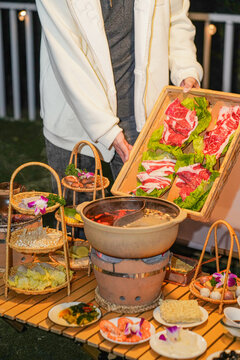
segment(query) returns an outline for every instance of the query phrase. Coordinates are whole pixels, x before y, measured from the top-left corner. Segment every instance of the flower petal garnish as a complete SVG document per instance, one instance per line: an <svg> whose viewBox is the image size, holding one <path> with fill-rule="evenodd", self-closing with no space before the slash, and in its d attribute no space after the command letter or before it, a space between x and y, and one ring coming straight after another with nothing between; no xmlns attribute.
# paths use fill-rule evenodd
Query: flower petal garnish
<svg viewBox="0 0 240 360"><path fill-rule="evenodd" d="M159 340L166 341L167 341L167 339L164 334L162 334L159 336Z"/></svg>
<svg viewBox="0 0 240 360"><path fill-rule="evenodd" d="M174 342L178 340L179 339L180 331L181 328L177 326L174 326L166 328L167 341L168 340L172 342Z"/></svg>

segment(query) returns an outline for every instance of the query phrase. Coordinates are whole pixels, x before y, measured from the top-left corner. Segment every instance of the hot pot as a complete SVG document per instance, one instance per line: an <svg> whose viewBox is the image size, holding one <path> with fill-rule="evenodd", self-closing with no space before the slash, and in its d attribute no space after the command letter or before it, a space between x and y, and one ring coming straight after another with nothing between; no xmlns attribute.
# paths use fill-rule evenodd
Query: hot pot
<svg viewBox="0 0 240 360"><path fill-rule="evenodd" d="M179 225L186 217L187 213L176 205L165 200L148 197L132 197L128 196L124 197L111 197L95 200L87 203L83 203L77 206L77 211L80 213L84 223L84 231L87 239L93 248L107 255L122 258L142 258L151 257L162 253L166 251L172 246L176 239L178 231ZM171 219L165 222L160 222L151 226L131 227L115 226L111 226L91 220L94 217L105 212L112 213L120 209L126 209L140 211L144 202L145 208L160 211L170 215Z"/></svg>

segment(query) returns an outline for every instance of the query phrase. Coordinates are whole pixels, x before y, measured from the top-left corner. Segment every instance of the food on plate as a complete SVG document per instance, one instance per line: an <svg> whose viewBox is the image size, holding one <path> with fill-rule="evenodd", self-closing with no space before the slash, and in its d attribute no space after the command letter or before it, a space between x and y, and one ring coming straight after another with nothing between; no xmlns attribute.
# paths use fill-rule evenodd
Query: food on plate
<svg viewBox="0 0 240 360"><path fill-rule="evenodd" d="M176 272L185 274L193 270L194 268L193 266L189 264L174 256L172 256L171 261L171 271L175 271Z"/></svg>
<svg viewBox="0 0 240 360"><path fill-rule="evenodd" d="M74 188L92 188L94 185L95 180L95 176L93 172L88 172L86 169L84 170L76 168L74 164L69 164L67 167L65 172L66 176L64 177L64 181L70 186ZM100 186L100 182L98 178L97 181L97 186Z"/></svg>
<svg viewBox="0 0 240 360"><path fill-rule="evenodd" d="M102 320L100 323L100 328L103 333L110 339L114 341L123 342L128 342L132 343L137 342L149 338L151 334L150 329L150 323L142 317L139 321L135 322L128 318L124 317L120 317L116 326L112 321L106 320Z"/></svg>
<svg viewBox="0 0 240 360"><path fill-rule="evenodd" d="M233 350L230 350L228 351L219 352L221 353L218 355L213 357L212 360L240 360L240 353L237 353L237 352Z"/></svg>
<svg viewBox="0 0 240 360"><path fill-rule="evenodd" d="M10 240L12 244L18 247L27 248L47 248L57 246L62 240L62 232L54 229L49 229L48 227L44 228L41 225L36 228L28 228L26 227L12 232Z"/></svg>
<svg viewBox="0 0 240 360"><path fill-rule="evenodd" d="M199 353L202 349L202 345L199 341L198 335L188 330L184 330L176 325L171 327L167 327L165 331L161 332L160 335L156 334L153 340L159 347L160 353L169 355L175 358L188 358L194 354ZM156 339L157 335L159 337ZM150 343L151 345L152 339Z"/></svg>
<svg viewBox="0 0 240 360"><path fill-rule="evenodd" d="M226 147L229 142L231 137L239 126L240 118L240 106L239 105L230 107L224 105L220 110L216 124L213 130L205 133L204 140L204 145L203 154L214 155L219 158L223 152L226 152Z"/></svg>
<svg viewBox="0 0 240 360"><path fill-rule="evenodd" d="M44 290L48 288L53 288L59 286L63 284L67 281L66 274L66 269L62 266L54 266L48 263L33 263L33 266L31 268L24 265L20 265L16 270L11 269L10 274L8 281L9 285L16 288L26 290L35 290L40 291Z"/></svg>
<svg viewBox="0 0 240 360"><path fill-rule="evenodd" d="M209 298L216 300L220 300L222 295L224 282L225 281L226 273L225 271L218 273L214 273L211 275L198 278L194 283L195 288L199 290L200 295L204 297ZM238 292L240 288L240 281L235 274L229 273L228 277L227 284L223 298L225 300L235 300L238 295Z"/></svg>
<svg viewBox="0 0 240 360"><path fill-rule="evenodd" d="M79 304L71 306L60 311L58 316L63 319L69 324L75 324L81 326L87 325L97 319L99 315L99 313L96 309L96 305L95 307L92 303L86 303L80 302Z"/></svg>
<svg viewBox="0 0 240 360"><path fill-rule="evenodd" d="M174 300L170 299L168 300L163 300L160 304L159 306L160 314L163 320L168 323L190 323L197 322L201 321L202 317L202 313L198 305L197 300Z"/></svg>
<svg viewBox="0 0 240 360"><path fill-rule="evenodd" d="M64 207L64 213L65 221L69 224L78 224L82 222L84 222L83 221L79 213L74 208Z"/></svg>

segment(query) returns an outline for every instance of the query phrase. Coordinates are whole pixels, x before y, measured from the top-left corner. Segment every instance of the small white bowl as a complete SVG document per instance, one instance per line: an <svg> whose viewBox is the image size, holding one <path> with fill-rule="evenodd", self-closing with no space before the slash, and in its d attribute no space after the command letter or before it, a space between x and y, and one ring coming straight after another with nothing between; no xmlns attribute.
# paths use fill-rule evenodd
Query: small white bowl
<svg viewBox="0 0 240 360"><path fill-rule="evenodd" d="M230 333L234 336L240 337L240 324L239 324L235 321L238 320L240 321L240 309L238 308L232 307L228 307L224 309L224 314L226 318L225 321L226 325L230 325L225 327Z"/></svg>

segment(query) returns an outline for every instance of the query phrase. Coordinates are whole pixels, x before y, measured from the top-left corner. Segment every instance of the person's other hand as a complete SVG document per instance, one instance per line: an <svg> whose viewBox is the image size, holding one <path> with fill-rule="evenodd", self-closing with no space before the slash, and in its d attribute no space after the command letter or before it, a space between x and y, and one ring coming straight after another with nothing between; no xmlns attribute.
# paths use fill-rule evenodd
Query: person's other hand
<svg viewBox="0 0 240 360"><path fill-rule="evenodd" d="M116 137L114 140L112 145L113 145L116 151L119 155L121 158L123 162L125 162L129 159L129 155L132 148L132 147L126 140L122 131Z"/></svg>
<svg viewBox="0 0 240 360"><path fill-rule="evenodd" d="M198 82L195 78L191 77L189 77L185 79L181 82L180 86L183 87L183 92L185 93L189 92L192 88L198 88L200 87Z"/></svg>

